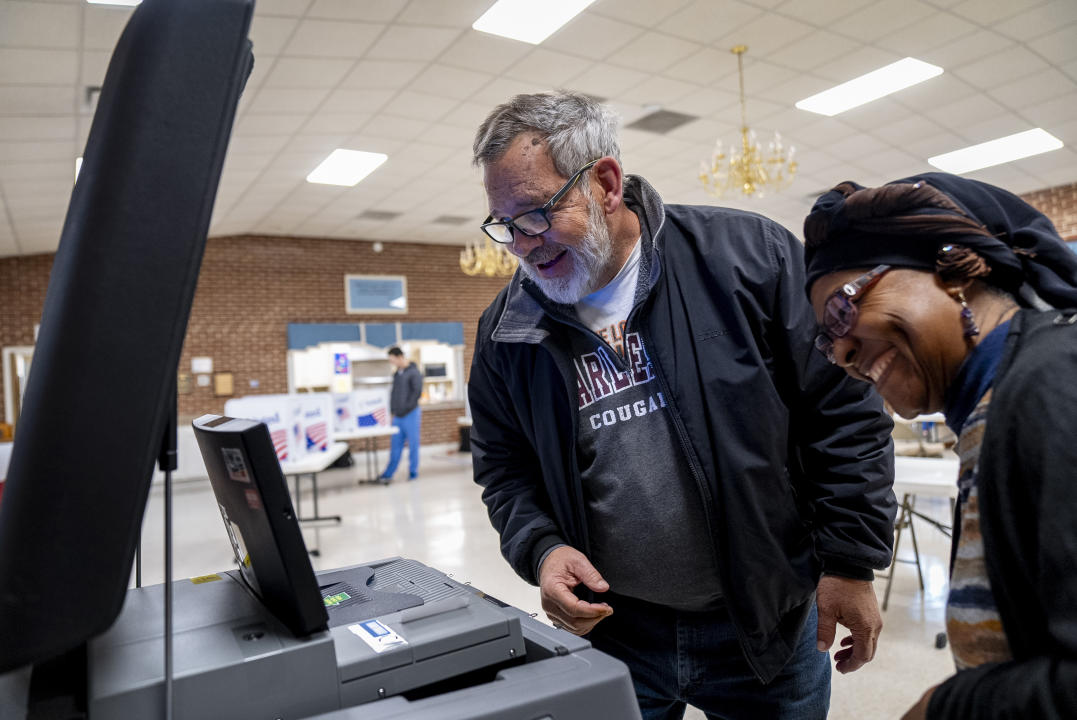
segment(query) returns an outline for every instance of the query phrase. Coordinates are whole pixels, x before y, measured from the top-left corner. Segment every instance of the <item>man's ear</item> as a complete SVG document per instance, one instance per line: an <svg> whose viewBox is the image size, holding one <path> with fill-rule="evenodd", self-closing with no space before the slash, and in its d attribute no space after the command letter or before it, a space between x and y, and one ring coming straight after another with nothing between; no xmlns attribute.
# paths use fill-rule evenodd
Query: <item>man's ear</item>
<svg viewBox="0 0 1077 720"><path fill-rule="evenodd" d="M599 185L597 194L592 187L594 197L601 199L603 209L606 214L610 214L622 206L623 202L623 171L617 160L610 156L605 156L597 161L592 169L593 181Z"/></svg>

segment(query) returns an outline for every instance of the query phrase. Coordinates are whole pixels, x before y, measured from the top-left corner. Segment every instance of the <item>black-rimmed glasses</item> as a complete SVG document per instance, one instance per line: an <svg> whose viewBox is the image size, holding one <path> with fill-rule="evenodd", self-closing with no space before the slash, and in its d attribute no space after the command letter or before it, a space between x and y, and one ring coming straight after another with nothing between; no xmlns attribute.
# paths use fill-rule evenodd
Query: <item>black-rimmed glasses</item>
<svg viewBox="0 0 1077 720"><path fill-rule="evenodd" d="M866 292L871 289L886 272L891 269L889 265L882 264L851 282L844 285L828 298L824 306L821 332L816 336L814 346L832 363L836 363L834 352L834 342L845 336L855 327L858 317L857 303L861 300Z"/></svg>
<svg viewBox="0 0 1077 720"><path fill-rule="evenodd" d="M489 215L480 227L493 241L503 244L509 244L513 242L514 236L514 229L526 236L535 236L546 232L551 226L549 215L550 210L572 189L583 173L592 167L598 159L589 162L574 173L562 188L555 193L543 206L520 214L512 218L495 221Z"/></svg>

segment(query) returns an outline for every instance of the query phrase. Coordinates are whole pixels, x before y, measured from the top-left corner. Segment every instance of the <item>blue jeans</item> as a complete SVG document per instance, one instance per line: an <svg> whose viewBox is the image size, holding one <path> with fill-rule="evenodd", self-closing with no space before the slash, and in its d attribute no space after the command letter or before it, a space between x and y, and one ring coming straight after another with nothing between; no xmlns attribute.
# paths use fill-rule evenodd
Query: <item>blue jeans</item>
<svg viewBox="0 0 1077 720"><path fill-rule="evenodd" d="M413 411L402 417L393 417L392 426L399 428L399 432L391 436L391 444L389 464L382 476L390 477L394 474L400 461L405 441L409 449L409 477L417 476L419 461L421 409L417 407Z"/></svg>
<svg viewBox="0 0 1077 720"><path fill-rule="evenodd" d="M825 720L829 709L831 671L828 653L819 652L816 647L817 611L813 606L792 657L777 677L766 685L758 680L744 658L731 620L726 609L702 613L681 612L637 600L607 594L601 598L612 606L615 613L599 622L588 638L596 648L628 664L644 720L675 720L683 717L687 703L702 710L709 720Z"/></svg>

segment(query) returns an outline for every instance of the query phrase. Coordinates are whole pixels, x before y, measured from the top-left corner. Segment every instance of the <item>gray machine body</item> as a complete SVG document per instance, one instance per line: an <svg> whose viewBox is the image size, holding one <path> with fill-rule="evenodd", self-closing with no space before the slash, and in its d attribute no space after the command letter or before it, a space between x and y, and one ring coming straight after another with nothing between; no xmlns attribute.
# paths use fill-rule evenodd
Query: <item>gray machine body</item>
<svg viewBox="0 0 1077 720"><path fill-rule="evenodd" d="M422 607L377 616L377 622L406 641L377 653L354 624L337 626L298 640L272 616L232 573L173 582L174 633L173 648L173 717L177 720L292 718L423 718L445 720L470 718L582 720L598 717L639 718L638 709L626 665L592 649L587 641L549 627L519 611L414 561L391 558L367 566L410 569L417 567L455 591ZM88 714L90 720L163 716L164 690L163 585L129 590L122 613L111 629L89 643Z"/></svg>

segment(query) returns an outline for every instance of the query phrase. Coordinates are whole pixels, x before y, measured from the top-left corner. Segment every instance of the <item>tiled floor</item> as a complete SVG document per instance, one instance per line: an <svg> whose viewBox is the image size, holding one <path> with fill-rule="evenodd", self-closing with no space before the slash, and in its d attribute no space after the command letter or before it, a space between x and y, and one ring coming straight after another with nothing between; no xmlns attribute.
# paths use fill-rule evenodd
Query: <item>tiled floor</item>
<svg viewBox="0 0 1077 720"><path fill-rule="evenodd" d="M356 485L355 479L362 473L361 465L319 474L321 513L343 515L342 524L303 530L308 547L318 547L322 556L311 559L316 569L327 569L395 556L412 557L526 611L539 613L538 591L515 576L500 555L497 536L490 525L477 487L471 480L470 458L443 446L424 448L419 481L398 480L389 486ZM920 592L914 566L899 563L877 655L871 664L848 676L834 675L830 718L837 720L897 718L928 688L954 672L949 650L934 649L935 635L943 629L949 540L931 526L916 521L926 588ZM197 576L233 567L231 550L207 480L178 482L174 494L174 578ZM163 503L160 488L155 488L150 497L143 534L143 583L151 584L163 581ZM916 509L946 521L949 512L945 499L921 499ZM903 538L900 556L911 557L911 545ZM303 513L309 510L308 483L304 483ZM692 708L685 717L700 720L705 716ZM876 589L881 601L885 580L877 580Z"/></svg>

